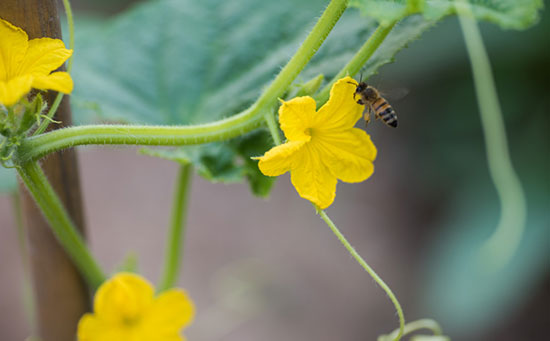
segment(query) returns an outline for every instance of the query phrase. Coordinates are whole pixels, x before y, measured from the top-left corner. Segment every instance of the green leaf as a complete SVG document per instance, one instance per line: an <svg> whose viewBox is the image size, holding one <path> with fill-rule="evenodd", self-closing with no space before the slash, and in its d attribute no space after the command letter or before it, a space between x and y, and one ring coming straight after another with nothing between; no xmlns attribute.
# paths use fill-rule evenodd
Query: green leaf
<svg viewBox="0 0 550 341"><path fill-rule="evenodd" d="M263 197L267 197L276 178L264 176L260 171L258 167L258 161L250 158L263 155L266 150L270 149L273 144L271 137L265 131L259 131L247 135L240 139L237 145L238 154L243 156L243 171L250 185L252 192L258 196Z"/></svg>
<svg viewBox="0 0 550 341"><path fill-rule="evenodd" d="M439 19L446 15L456 14L455 6L461 2L456 0L362 0L351 0L349 5L360 9L362 13L375 19L384 25L386 25L396 20L399 20L408 15L421 12L429 20ZM506 29L524 29L534 24L538 21L539 11L543 6L542 0L467 0L472 12L477 19L492 22Z"/></svg>
<svg viewBox="0 0 550 341"><path fill-rule="evenodd" d="M350 0L350 6L359 8L363 14L369 16L378 20L382 25L386 26L396 21L400 20L409 15L420 12L423 10L425 4L425 0Z"/></svg>
<svg viewBox="0 0 550 341"><path fill-rule="evenodd" d="M17 190L17 184L16 173L14 169L10 169L4 168L0 166L0 193L9 193L13 192Z"/></svg>
<svg viewBox="0 0 550 341"><path fill-rule="evenodd" d="M96 120L146 124L191 124L211 122L234 114L248 107L268 84L297 49L326 5L326 0L283 0L275 1L238 0L229 2L221 0L194 1L188 0L161 0L144 3L110 20L84 20L77 28L73 77L75 81L75 88L72 98L75 122L86 123ZM173 149L147 150L147 154L182 162L192 162L200 175L212 181L239 182L246 177L256 195L267 195L274 180L260 174L256 164L250 157L261 155L273 145L265 130L228 142ZM334 76L378 26L372 18L366 20L353 11L347 11L312 61L296 82L302 84L323 74ZM396 27L367 64L368 73L372 74L382 65L392 60L397 52L433 24L418 16L406 19Z"/></svg>
<svg viewBox="0 0 550 341"><path fill-rule="evenodd" d="M295 51L322 9L325 1L313 0L298 2L283 0L278 2L249 0L228 1L216 0L197 1L185 0L162 0L147 2L108 21L88 21L84 27L77 28L74 67L75 92L73 97L78 122L88 122L99 115L108 120L147 124L193 124L213 121L233 114L247 107L256 98Z"/></svg>

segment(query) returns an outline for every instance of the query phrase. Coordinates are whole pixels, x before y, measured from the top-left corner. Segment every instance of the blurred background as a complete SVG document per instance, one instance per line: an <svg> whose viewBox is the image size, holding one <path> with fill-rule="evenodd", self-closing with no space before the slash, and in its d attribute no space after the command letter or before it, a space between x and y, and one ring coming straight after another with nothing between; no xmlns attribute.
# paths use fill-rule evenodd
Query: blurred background
<svg viewBox="0 0 550 341"><path fill-rule="evenodd" d="M358 185L339 183L336 203L327 212L360 253L393 290L403 307L407 321L428 317L436 319L453 340L544 340L550 320L550 243L549 194L550 18L544 11L540 23L523 32L502 30L493 24L481 23L482 34L490 55L506 123L512 158L528 197L528 225L519 250L509 266L496 274L480 276L471 266L471 256L495 228L499 217L498 199L487 170L484 144L470 68L457 18L447 18L397 55L395 63L383 66L370 82L385 90L400 86L410 90L402 100L391 101L401 121L395 131L377 122L368 128L379 151L374 177ZM197 306L198 314L195 323L185 331L189 340L371 340L398 327L395 311L386 295L348 254L306 201L298 197L287 175L279 178L268 200L253 198L246 184L212 184L197 176L193 177L182 273L179 283L189 291ZM131 253L137 257L140 271L153 282L159 277L172 197L172 188L178 167L175 163L136 154L137 148L85 148L78 148L89 240L93 251L106 270L113 271ZM0 195L0 340L22 340L30 335L25 279L10 195ZM72 2L77 14L112 15L132 5L131 1L98 0L93 2L76 0Z"/></svg>

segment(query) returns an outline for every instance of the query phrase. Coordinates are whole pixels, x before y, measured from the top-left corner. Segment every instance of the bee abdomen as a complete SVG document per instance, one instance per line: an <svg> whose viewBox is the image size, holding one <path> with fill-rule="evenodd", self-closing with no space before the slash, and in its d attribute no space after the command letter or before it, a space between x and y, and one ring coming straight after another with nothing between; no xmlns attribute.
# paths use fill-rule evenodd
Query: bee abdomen
<svg viewBox="0 0 550 341"><path fill-rule="evenodd" d="M397 116L395 112L392 107L388 105L389 106L379 113L379 115L382 121L389 126L396 128L398 124Z"/></svg>
<svg viewBox="0 0 550 341"><path fill-rule="evenodd" d="M375 111L380 112L381 109L382 111L384 106L389 106L389 104L382 98L380 98L373 103L373 108L374 106Z"/></svg>

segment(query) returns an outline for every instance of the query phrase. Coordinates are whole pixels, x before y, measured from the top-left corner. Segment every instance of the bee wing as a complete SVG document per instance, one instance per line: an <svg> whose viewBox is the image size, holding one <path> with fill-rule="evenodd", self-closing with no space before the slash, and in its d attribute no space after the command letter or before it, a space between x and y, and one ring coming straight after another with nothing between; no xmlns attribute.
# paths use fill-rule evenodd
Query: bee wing
<svg viewBox="0 0 550 341"><path fill-rule="evenodd" d="M400 100L407 96L410 91L408 88L400 87L396 87L398 88L392 88L386 91L386 90L380 92L381 95L385 98L394 101Z"/></svg>

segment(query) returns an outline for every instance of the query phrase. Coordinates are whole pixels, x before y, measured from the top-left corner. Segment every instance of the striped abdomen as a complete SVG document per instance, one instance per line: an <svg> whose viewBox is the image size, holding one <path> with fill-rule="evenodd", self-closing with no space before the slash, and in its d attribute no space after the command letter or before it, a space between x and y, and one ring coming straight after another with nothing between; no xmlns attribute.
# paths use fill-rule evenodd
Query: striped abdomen
<svg viewBox="0 0 550 341"><path fill-rule="evenodd" d="M383 121L387 125L391 127L397 127L398 123L397 116L394 110L384 98L380 97L373 103L372 106L375 112L375 116Z"/></svg>

